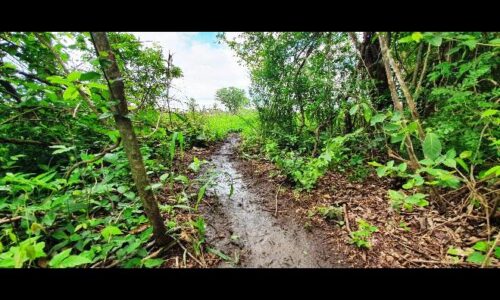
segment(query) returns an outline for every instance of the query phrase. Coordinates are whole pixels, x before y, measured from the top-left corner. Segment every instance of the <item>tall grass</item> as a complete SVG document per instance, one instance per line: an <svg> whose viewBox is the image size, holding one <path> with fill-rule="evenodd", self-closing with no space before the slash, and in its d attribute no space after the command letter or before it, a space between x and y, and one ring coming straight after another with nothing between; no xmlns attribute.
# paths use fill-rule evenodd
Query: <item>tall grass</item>
<svg viewBox="0 0 500 300"><path fill-rule="evenodd" d="M236 114L232 114L228 112L223 112L209 113L204 115L208 129L214 134L216 139L224 139L229 133L234 132L240 132L244 137L248 136L254 132L252 131L258 130L259 123L258 120L258 113L254 110L242 110Z"/></svg>

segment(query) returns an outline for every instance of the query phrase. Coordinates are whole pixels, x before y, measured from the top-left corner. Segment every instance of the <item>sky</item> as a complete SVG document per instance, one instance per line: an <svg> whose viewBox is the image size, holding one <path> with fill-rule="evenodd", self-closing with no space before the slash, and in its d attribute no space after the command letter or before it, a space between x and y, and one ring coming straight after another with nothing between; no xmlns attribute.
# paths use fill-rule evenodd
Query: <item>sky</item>
<svg viewBox="0 0 500 300"><path fill-rule="evenodd" d="M181 68L184 76L182 78L174 80L173 84L175 88L173 96L177 98L186 99L186 97L191 97L195 98L199 106L212 107L215 100L216 89L232 86L245 89L248 96L248 88L250 84L250 78L246 68L238 64L238 60L232 51L227 45L218 43L216 36L217 32L131 32L147 45L157 42L161 46L164 51L164 55L167 56L169 49L173 54L173 64ZM234 36L238 33L228 33L229 37ZM220 103L217 103L220 108Z"/></svg>

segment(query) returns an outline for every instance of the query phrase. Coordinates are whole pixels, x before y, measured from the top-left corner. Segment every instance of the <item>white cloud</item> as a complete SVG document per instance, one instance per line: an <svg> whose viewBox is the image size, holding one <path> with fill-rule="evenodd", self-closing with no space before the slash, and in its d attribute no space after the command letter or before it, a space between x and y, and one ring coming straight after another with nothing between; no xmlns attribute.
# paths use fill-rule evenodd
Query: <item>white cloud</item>
<svg viewBox="0 0 500 300"><path fill-rule="evenodd" d="M195 38L196 33L192 32L141 32L139 33L133 33L142 41L158 42L163 49L165 54L170 50L173 54L173 63L182 69L184 77L180 79L176 79L173 84L181 91L174 91L174 95L181 98L192 97L196 99L199 105L209 107L213 105L216 90L223 87L234 86L247 90L251 82L246 69L238 64L238 60L230 49L225 45L219 45L212 42L204 42Z"/></svg>

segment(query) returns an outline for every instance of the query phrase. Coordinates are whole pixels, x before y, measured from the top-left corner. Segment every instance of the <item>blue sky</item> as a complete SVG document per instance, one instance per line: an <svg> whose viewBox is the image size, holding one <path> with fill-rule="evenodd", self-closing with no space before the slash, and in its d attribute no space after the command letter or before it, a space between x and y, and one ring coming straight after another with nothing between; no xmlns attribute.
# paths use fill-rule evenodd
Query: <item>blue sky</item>
<svg viewBox="0 0 500 300"><path fill-rule="evenodd" d="M226 45L217 43L216 32L133 32L140 40L145 41L157 42L164 49L165 54L170 50L173 54L173 63L182 69L184 77L173 82L174 86L174 97L185 100L188 97L194 97L200 106L211 107L215 101L214 99L216 90L220 88L232 86L245 89L248 93L248 88L250 84L250 80L247 69L237 63L238 61L233 52ZM231 33L232 36L237 33Z"/></svg>
<svg viewBox="0 0 500 300"><path fill-rule="evenodd" d="M193 39L200 42L211 44L215 46L217 46L217 40L216 36L217 32L197 32Z"/></svg>

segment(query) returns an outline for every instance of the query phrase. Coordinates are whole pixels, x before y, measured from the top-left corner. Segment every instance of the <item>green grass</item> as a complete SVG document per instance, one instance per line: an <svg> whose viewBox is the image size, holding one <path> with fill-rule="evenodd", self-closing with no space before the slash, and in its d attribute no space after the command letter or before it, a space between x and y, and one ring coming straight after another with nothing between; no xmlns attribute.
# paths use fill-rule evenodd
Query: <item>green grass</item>
<svg viewBox="0 0 500 300"><path fill-rule="evenodd" d="M236 114L232 114L227 112L220 112L208 114L204 115L208 129L214 134L217 140L224 139L229 133L234 132L241 132L244 137L251 135L253 131L257 129L259 125L258 118L258 113L254 110L242 110Z"/></svg>

